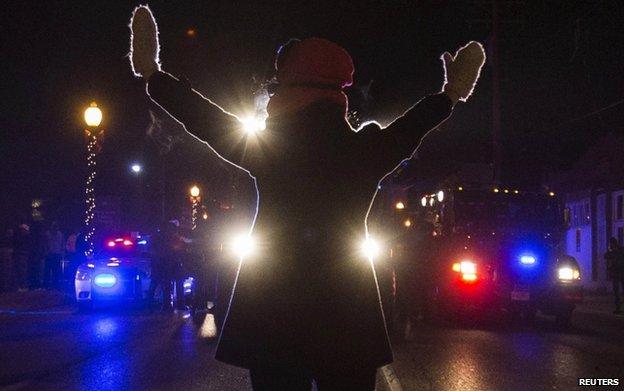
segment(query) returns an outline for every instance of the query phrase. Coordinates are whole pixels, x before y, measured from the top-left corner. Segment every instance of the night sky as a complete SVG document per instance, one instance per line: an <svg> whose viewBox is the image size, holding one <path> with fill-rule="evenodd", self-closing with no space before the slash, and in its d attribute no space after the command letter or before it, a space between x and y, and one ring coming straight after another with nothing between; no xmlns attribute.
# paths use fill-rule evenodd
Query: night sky
<svg viewBox="0 0 624 391"><path fill-rule="evenodd" d="M106 132L96 192L126 196L136 189L148 200L156 193L161 158L145 131L150 123L149 108L160 113L144 94L144 82L132 76L127 58L130 14L136 3L121 1L18 1L3 3L0 86L0 150L1 180L0 202L4 219L25 207L34 196L50 199L57 216L75 222L80 216L85 172L82 112L92 99L104 110ZM352 54L356 66L355 85L349 93L365 118L388 122L425 94L439 91L443 75L439 55L446 50L453 51L470 40L480 40L491 55L492 27L492 2L419 2L415 1L242 3L227 1L150 1L150 5L160 26L163 68L176 75L185 75L196 87L234 113L251 106L255 81L270 75L274 53L279 44L291 37L321 36L340 43ZM546 173L565 169L606 132L623 132L624 92L624 6L617 1L557 2L500 2L499 63L504 167L503 180L534 186ZM491 162L492 64L487 61L472 99L457 107L452 118L428 141L418 156L433 167L439 161ZM184 135L166 157L170 198L182 200L187 185L197 179L215 199L231 197L233 182L242 193L250 191L247 185L234 180L238 175L210 154L205 146ZM140 179L130 175L126 166L137 159L145 163L146 175ZM170 120L164 125L175 134L181 130ZM361 91L372 81L367 101ZM187 29L194 29L196 35L188 36Z"/></svg>

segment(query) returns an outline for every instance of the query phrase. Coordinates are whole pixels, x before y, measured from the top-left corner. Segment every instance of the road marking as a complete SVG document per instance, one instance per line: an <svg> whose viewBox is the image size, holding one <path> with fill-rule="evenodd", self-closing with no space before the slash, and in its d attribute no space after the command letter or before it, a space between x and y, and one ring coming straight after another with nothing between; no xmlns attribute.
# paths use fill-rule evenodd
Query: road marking
<svg viewBox="0 0 624 391"><path fill-rule="evenodd" d="M392 366L393 365L388 364L388 365L381 367L381 372L388 388L391 391L403 391L401 384Z"/></svg>
<svg viewBox="0 0 624 391"><path fill-rule="evenodd" d="M200 338L213 338L217 336L217 329L215 321L213 314L207 314L201 327L199 333Z"/></svg>

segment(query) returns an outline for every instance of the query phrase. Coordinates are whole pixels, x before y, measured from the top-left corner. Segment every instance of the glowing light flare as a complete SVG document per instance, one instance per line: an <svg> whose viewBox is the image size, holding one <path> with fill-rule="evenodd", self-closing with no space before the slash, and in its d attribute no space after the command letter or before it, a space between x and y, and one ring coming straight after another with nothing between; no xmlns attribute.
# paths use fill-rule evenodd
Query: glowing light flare
<svg viewBox="0 0 624 391"><path fill-rule="evenodd" d="M452 265L452 270L462 274L462 279L466 280L471 281L471 275L474 275L476 280L477 268L476 263L471 260L463 260ZM469 278L465 278L466 275Z"/></svg>
<svg viewBox="0 0 624 391"><path fill-rule="evenodd" d="M579 270L571 267L565 266L558 269L558 279L564 281L569 281L576 280L580 278L580 274Z"/></svg>
<svg viewBox="0 0 624 391"><path fill-rule="evenodd" d="M189 189L189 193L191 196L192 197L199 197L200 193L200 190L198 186L194 185Z"/></svg>
<svg viewBox="0 0 624 391"><path fill-rule="evenodd" d="M551 191L552 192L550 192L547 194L551 197L554 197L555 195L555 193Z"/></svg>
<svg viewBox="0 0 624 391"><path fill-rule="evenodd" d="M130 240L127 239L123 240L123 245L125 246L129 246L133 245L133 242Z"/></svg>
<svg viewBox="0 0 624 391"><path fill-rule="evenodd" d="M522 255L520 258L520 263L524 265L532 265L536 263L536 259L534 256L530 255Z"/></svg>
<svg viewBox="0 0 624 391"><path fill-rule="evenodd" d="M462 280L471 282L476 281L477 277L476 274L472 273L468 273L466 274L462 274Z"/></svg>
<svg viewBox="0 0 624 391"><path fill-rule="evenodd" d="M246 118L239 119L243 126L244 131L249 134L253 134L266 129L266 121L257 117L246 117Z"/></svg>
<svg viewBox="0 0 624 391"><path fill-rule="evenodd" d="M100 287L107 288L113 287L117 282L117 279L113 274L103 273L95 276L94 280L94 284Z"/></svg>
<svg viewBox="0 0 624 391"><path fill-rule="evenodd" d="M438 202L443 202L445 195L444 191L440 190L442 191L438 191L436 195Z"/></svg>
<svg viewBox="0 0 624 391"><path fill-rule="evenodd" d="M395 204L395 209L400 210L406 209L405 208L405 204L401 201L400 201Z"/></svg>
<svg viewBox="0 0 624 391"><path fill-rule="evenodd" d="M242 234L237 236L232 240L231 244L231 248L234 254L240 258L244 258L251 254L255 250L256 246L255 242L251 236L247 234Z"/></svg>
<svg viewBox="0 0 624 391"><path fill-rule="evenodd" d="M110 247L115 247L116 243L113 241L108 241L107 246Z"/></svg>
<svg viewBox="0 0 624 391"><path fill-rule="evenodd" d="M410 219L406 219L403 224L404 226L408 228L411 227L412 224Z"/></svg>
<svg viewBox="0 0 624 391"><path fill-rule="evenodd" d="M421 205L424 207L428 206L427 205L427 197L425 196L421 198Z"/></svg>
<svg viewBox="0 0 624 391"><path fill-rule="evenodd" d="M135 163L131 165L131 171L136 174L139 174L142 170L142 166L139 164L137 163Z"/></svg>
<svg viewBox="0 0 624 391"><path fill-rule="evenodd" d="M381 247L377 241L370 237L369 237L362 241L360 248L363 255L371 261L380 255L381 251Z"/></svg>

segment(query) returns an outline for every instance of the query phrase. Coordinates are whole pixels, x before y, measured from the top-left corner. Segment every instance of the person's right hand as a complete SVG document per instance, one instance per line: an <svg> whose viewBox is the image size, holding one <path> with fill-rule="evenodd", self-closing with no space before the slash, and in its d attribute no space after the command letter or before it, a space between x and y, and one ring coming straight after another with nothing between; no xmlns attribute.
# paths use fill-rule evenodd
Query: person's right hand
<svg viewBox="0 0 624 391"><path fill-rule="evenodd" d="M147 80L153 73L161 70L161 66L159 58L159 52L158 31L155 19L150 9L146 6L138 6L133 12L130 24L131 30L131 35L130 58L132 70L135 76L142 77Z"/></svg>

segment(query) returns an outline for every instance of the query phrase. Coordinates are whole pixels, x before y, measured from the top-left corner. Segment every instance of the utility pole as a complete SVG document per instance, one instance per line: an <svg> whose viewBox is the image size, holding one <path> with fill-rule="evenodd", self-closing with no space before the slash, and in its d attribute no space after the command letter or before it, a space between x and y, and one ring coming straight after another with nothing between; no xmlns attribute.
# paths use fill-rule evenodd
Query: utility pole
<svg viewBox="0 0 624 391"><path fill-rule="evenodd" d="M492 69L492 145L493 149L492 153L494 170L494 182L499 184L501 179L501 173L503 154L501 138L501 124L500 101L500 73L499 50L500 12L500 5L499 0L492 0L492 10L491 25L492 29L491 48L491 53L490 58Z"/></svg>

